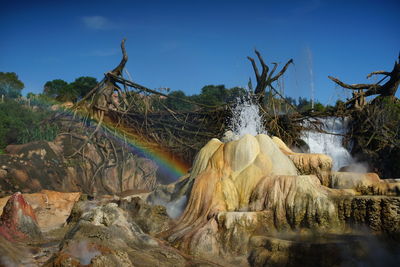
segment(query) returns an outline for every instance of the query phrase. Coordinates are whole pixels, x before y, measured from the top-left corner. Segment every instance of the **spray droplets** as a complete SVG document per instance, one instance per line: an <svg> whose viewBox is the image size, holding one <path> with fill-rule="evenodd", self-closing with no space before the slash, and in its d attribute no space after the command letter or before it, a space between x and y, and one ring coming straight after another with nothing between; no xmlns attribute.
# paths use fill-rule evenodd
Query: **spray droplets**
<svg viewBox="0 0 400 267"><path fill-rule="evenodd" d="M237 98L235 107L232 112L232 116L228 127L231 131L231 133L226 135L227 139L229 139L225 141L231 141L240 139L243 135L248 134L255 136L267 132L263 126L262 119L258 105L254 103L254 102L249 94L245 95L245 96Z"/></svg>

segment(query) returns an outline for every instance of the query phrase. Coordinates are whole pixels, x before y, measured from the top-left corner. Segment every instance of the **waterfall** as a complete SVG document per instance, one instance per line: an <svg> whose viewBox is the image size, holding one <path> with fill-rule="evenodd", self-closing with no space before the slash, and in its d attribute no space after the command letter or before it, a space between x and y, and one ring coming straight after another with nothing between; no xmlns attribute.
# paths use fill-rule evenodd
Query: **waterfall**
<svg viewBox="0 0 400 267"><path fill-rule="evenodd" d="M254 102L249 94L242 97L237 98L235 107L233 109L231 118L228 127L229 130L225 135L224 139L227 141L237 140L241 138L243 135L248 134L255 136L262 133L266 134L267 132L264 128L258 105Z"/></svg>
<svg viewBox="0 0 400 267"><path fill-rule="evenodd" d="M328 117L326 118L319 118L316 119L322 123L322 129L327 132L332 134L323 133L312 131L307 131L302 133L302 138L308 145L310 149L310 153L320 153L329 155L333 160L333 166L332 170L337 171L342 167L350 165L354 162L349 152L343 145L343 134L346 134L347 128L348 120L335 117Z"/></svg>

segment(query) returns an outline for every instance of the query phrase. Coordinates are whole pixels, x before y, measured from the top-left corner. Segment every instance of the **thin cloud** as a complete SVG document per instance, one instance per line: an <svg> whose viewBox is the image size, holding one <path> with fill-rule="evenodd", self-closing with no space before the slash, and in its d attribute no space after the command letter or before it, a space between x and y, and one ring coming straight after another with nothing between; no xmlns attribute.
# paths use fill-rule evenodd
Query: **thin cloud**
<svg viewBox="0 0 400 267"><path fill-rule="evenodd" d="M102 16L84 16L83 18L82 16L82 21L87 28L95 30L107 30L112 29L116 27L116 25L107 18Z"/></svg>

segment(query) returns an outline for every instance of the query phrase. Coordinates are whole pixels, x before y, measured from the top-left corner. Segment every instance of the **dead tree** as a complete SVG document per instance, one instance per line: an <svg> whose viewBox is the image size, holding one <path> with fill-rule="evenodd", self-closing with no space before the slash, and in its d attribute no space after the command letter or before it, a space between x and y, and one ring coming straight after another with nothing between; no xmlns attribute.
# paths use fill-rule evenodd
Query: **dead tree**
<svg viewBox="0 0 400 267"><path fill-rule="evenodd" d="M379 95L379 97L394 97L400 84L400 53L398 59L395 63L393 68L391 72L383 71L376 71L371 73L367 75L367 79L375 75L385 75L382 79L376 83L372 84L347 84L334 77L329 76L327 77L337 84L346 89L355 90L356 93L353 94L353 97L346 102L346 106L355 107L364 101L364 97L375 95ZM379 84L384 81L384 80L389 77L388 81L382 85Z"/></svg>
<svg viewBox="0 0 400 267"><path fill-rule="evenodd" d="M90 98L91 100L89 107L89 111L98 121L96 128L78 150L69 157L72 157L79 153L93 137L101 127L105 114L112 110L119 110L123 109L121 105L125 105L126 109L128 104L126 98L126 94L123 93L121 89L117 84L117 80L120 76L122 79L122 73L125 66L128 60L128 57L125 48L125 39L121 41L122 58L118 66L112 70L106 73L104 78L84 97L80 101L74 105L73 109L77 110L83 103ZM114 95L116 92L117 94L115 99Z"/></svg>
<svg viewBox="0 0 400 267"><path fill-rule="evenodd" d="M106 113L111 109L115 110L119 110L124 109L123 105L127 106L126 94L123 93L121 89L117 84L118 78L122 77L123 70L128 60L128 57L125 48L125 39L123 39L121 43L122 57L121 61L117 67L110 71L105 73L105 77L83 98L75 105L75 109L78 107L91 97L90 107L90 111L94 112L94 116L98 119L100 125L104 115Z"/></svg>
<svg viewBox="0 0 400 267"><path fill-rule="evenodd" d="M264 104L265 91L267 87L268 87L281 97L282 99L286 99L273 87L272 83L276 81L284 74L288 67L294 61L291 59L289 60L282 69L282 70L278 72L275 76L273 76L278 66L278 63L271 63L275 66L273 68L270 72L268 67L265 63L259 51L255 50L255 54L256 54L261 65L262 69L261 76L254 59L248 56L247 58L249 59L252 65L256 77L257 85L254 91L254 93L257 97L259 103L262 107ZM292 107L294 106L289 103Z"/></svg>

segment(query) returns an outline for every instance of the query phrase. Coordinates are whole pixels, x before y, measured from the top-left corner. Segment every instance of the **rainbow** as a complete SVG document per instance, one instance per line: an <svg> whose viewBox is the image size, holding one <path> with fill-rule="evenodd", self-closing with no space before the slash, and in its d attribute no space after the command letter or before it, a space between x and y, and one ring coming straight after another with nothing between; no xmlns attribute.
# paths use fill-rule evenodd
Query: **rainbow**
<svg viewBox="0 0 400 267"><path fill-rule="evenodd" d="M126 130L122 127L115 127L114 123L108 121L104 121L102 125L103 125L103 129L108 131L116 138L121 142L128 144L132 152L133 153L139 156L151 159L151 160L155 161L159 168L159 173L165 177L162 180L170 182L174 181L183 175L188 172L189 166L183 162L167 151L163 150L160 148L151 147L143 136Z"/></svg>
<svg viewBox="0 0 400 267"><path fill-rule="evenodd" d="M158 176L162 175L161 180L165 182L171 182L188 172L189 166L181 160L177 158L171 153L159 147L156 147L144 137L120 126L116 127L115 123L105 120L102 124L104 130L109 132L121 145L126 144L128 145L131 152L136 155L153 160L159 168L158 171ZM44 99L35 99L36 104L41 104L50 108L50 106L58 103L47 101ZM61 106L65 112L72 116L78 116L83 120L84 116L72 112L72 110L62 105ZM89 121L98 124L96 120L92 119Z"/></svg>

